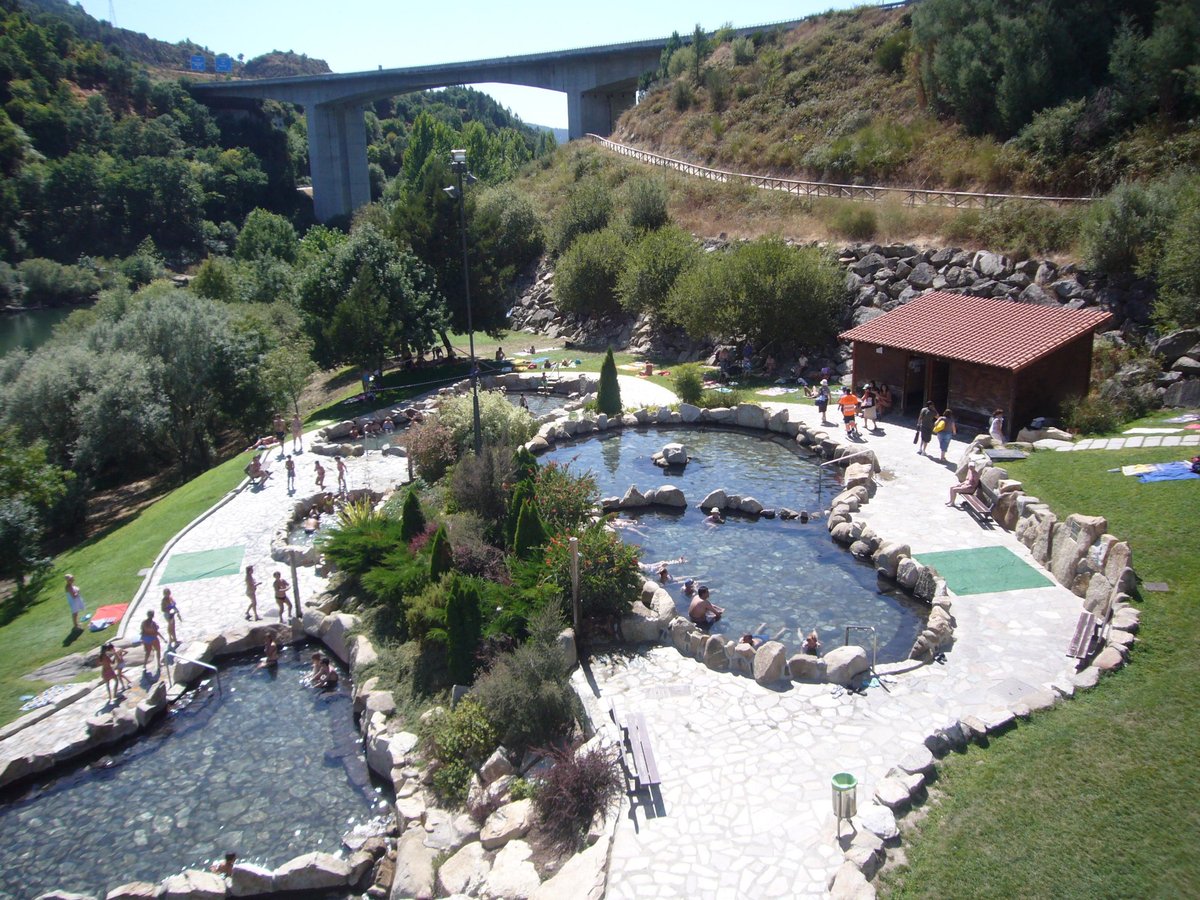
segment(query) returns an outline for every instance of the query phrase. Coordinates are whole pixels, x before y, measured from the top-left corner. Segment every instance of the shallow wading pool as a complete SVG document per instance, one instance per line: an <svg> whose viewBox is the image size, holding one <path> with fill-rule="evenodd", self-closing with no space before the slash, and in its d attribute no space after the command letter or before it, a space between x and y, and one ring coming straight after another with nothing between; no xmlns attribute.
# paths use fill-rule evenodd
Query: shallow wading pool
<svg viewBox="0 0 1200 900"><path fill-rule="evenodd" d="M766 507L816 511L841 490L836 467L821 468L782 437L728 430L684 428L652 428L605 433L580 442L562 443L540 457L541 463L569 464L573 472L592 471L602 496L622 495L634 483L642 490L670 483L682 489L689 505L683 512L654 509L639 513L623 512L614 522L625 541L641 545L643 563L685 558L669 566L672 579L666 586L681 614L687 614L682 582L689 577L711 588L711 601L727 611L713 631L736 638L745 633L780 640L792 650L799 649L799 633L816 628L826 650L843 643L845 625L866 625L876 628L879 661L903 660L926 622L927 608L878 580L873 566L858 561L829 538L823 518L806 523L728 516L723 525L708 525L698 503L714 488L756 499ZM682 472L661 470L652 463L651 455L668 442L683 443L692 458ZM852 632L851 642L870 648L867 632Z"/></svg>
<svg viewBox="0 0 1200 900"><path fill-rule="evenodd" d="M510 403L516 406L520 406L522 397L525 401L525 406L532 416L536 419L561 409L565 406L567 399L565 395L549 393L545 394L530 392L509 392L504 395Z"/></svg>
<svg viewBox="0 0 1200 900"><path fill-rule="evenodd" d="M300 683L310 666L311 646L283 649L277 672L257 669L257 660L235 662L222 668L220 693L209 683L122 749L34 784L0 802L0 897L26 900L53 888L101 896L117 885L134 880L154 882L188 868L204 868L231 850L242 860L273 867L309 851L338 852L343 834L356 824L387 813L385 796L369 777L352 713L350 692L344 676L337 691L319 694Z"/></svg>

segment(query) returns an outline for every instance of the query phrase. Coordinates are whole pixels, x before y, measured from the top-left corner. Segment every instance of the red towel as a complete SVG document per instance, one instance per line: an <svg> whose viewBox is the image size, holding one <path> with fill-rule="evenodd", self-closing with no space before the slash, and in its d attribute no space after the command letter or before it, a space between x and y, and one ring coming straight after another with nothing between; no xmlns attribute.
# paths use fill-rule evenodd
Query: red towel
<svg viewBox="0 0 1200 900"><path fill-rule="evenodd" d="M93 615L93 620L99 620L108 619L114 622L119 622L123 616L129 605L128 603L121 603L117 604L111 604L98 608Z"/></svg>

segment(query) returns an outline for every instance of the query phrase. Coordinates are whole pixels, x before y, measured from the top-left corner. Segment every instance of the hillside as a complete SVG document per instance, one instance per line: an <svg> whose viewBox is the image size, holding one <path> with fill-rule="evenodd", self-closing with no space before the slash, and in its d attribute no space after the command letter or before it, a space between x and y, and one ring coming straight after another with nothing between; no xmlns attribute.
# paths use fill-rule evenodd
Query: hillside
<svg viewBox="0 0 1200 900"><path fill-rule="evenodd" d="M1002 4L995 0L927 0L903 9L863 8L814 16L794 30L765 32L748 38L709 37L697 65L692 43L683 43L651 78L641 102L622 116L613 139L717 167L842 182L879 183L936 188L1070 194L1101 193L1123 179L1157 177L1177 167L1200 164L1200 95L1196 88L1200 18L1193 3L1059 2L1055 19L1030 0Z"/></svg>

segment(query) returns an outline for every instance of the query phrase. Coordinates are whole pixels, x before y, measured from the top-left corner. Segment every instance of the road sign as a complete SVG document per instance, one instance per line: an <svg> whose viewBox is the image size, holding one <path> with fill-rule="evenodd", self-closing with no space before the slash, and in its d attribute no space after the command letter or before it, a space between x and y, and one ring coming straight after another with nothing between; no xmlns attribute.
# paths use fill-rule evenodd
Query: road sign
<svg viewBox="0 0 1200 900"><path fill-rule="evenodd" d="M215 71L219 73L227 73L232 72L233 66L233 62L230 56L226 54L220 54L215 59Z"/></svg>
<svg viewBox="0 0 1200 900"><path fill-rule="evenodd" d="M190 67L191 71L200 72L204 72L206 69L206 60L204 54L196 54L190 57Z"/></svg>

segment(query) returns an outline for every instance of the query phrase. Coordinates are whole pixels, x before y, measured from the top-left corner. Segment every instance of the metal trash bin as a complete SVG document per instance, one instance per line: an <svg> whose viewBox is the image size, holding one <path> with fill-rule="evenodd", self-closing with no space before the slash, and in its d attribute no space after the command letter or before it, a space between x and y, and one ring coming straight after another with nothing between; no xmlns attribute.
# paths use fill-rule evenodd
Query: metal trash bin
<svg viewBox="0 0 1200 900"><path fill-rule="evenodd" d="M834 775L831 780L832 790L832 801L834 814L839 823L843 819L850 819L857 813L856 798L857 778L851 774L842 772Z"/></svg>

